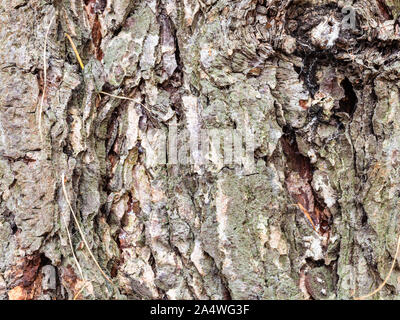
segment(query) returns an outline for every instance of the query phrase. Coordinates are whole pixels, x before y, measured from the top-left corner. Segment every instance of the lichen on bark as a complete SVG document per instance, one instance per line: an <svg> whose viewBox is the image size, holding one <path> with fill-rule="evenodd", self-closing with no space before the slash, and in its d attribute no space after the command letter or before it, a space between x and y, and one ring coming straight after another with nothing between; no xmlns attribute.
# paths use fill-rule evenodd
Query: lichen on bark
<svg viewBox="0 0 400 320"><path fill-rule="evenodd" d="M373 291L385 278L395 254L399 229L398 218L400 130L396 116L399 112L400 9L396 1L382 0L331 1L327 0L148 0L144 1L98 0L19 1L0 1L0 237L0 299L347 299ZM222 141L212 140L204 158L196 151L189 162L171 163L172 137L176 134L177 161L181 160L188 143L213 130L224 133ZM235 161L227 161L221 147L237 136L254 136L252 153L239 152ZM372 299L399 299L398 264L386 284ZM108 283L94 263L73 220L69 200L88 244L100 266L113 283ZM84 63L83 71L65 33L71 36ZM165 158L160 157L159 142L164 141L168 151ZM44 102L42 114L38 110L43 94ZM41 120L43 141L39 132L38 116Z"/></svg>

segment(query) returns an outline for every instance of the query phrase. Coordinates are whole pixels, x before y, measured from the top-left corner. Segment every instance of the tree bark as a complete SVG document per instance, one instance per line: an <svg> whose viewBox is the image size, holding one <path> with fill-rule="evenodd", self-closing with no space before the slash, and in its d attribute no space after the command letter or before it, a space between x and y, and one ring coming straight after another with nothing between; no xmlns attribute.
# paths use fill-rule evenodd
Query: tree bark
<svg viewBox="0 0 400 320"><path fill-rule="evenodd" d="M369 293L383 282L395 258L395 267L383 289L368 299L400 299L400 273L396 254L399 225L400 104L399 100L400 52L399 2L395 0L234 0L57 0L1 0L0 10L0 299L348 299ZM232 138L234 159L228 159ZM196 149L199 141L206 149L203 153Z"/></svg>

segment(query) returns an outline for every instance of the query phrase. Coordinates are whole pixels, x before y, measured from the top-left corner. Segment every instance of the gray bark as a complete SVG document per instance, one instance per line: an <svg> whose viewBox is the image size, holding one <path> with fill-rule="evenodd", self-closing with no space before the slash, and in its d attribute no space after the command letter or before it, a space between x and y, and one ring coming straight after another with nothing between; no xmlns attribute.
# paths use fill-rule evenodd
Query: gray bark
<svg viewBox="0 0 400 320"><path fill-rule="evenodd" d="M400 128L399 124L400 32L397 22L400 6L396 0L325 1L321 0L142 0L64 0L54 1L2 0L0 6L0 299L345 299L369 293L384 280L395 257L399 227L399 198ZM180 160L188 143L208 129L226 133L223 137L254 135L254 153L240 153L233 163L226 160L220 146L211 147L202 163L195 151L189 163ZM396 299L400 298L400 272L397 262L386 285L371 299ZM155 146L165 139L171 157L174 129L177 133L178 162L159 163ZM83 71L65 32L71 36L84 65ZM85 240L106 277L100 271L86 247ZM75 212L83 237L71 212Z"/></svg>

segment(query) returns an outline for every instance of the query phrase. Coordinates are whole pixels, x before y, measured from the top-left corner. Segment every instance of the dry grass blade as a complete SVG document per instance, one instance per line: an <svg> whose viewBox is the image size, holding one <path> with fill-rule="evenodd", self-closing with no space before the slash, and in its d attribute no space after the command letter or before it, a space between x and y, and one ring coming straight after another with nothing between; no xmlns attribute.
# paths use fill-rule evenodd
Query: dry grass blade
<svg viewBox="0 0 400 320"><path fill-rule="evenodd" d="M316 231L317 231L312 219L308 211L299 203L297 203L298 206L302 211L311 224L315 232Z"/></svg>
<svg viewBox="0 0 400 320"><path fill-rule="evenodd" d="M66 230L70 247L76 265L80 274L81 278L84 282L84 284L77 294L74 296L73 300L76 300L86 286L88 282L84 277L82 269L76 256L74 251L71 236L68 227L67 223L63 214L61 214L64 226Z"/></svg>
<svg viewBox="0 0 400 320"><path fill-rule="evenodd" d="M100 91L99 93L110 96L111 97L120 99L125 100L129 100L137 103L144 107L149 113L151 111L145 106L142 103L138 102L134 99L128 97L111 94L103 91ZM84 68L84 65L82 61L75 45L72 39L67 32L65 35L68 39L70 43L78 61L83 71Z"/></svg>
<svg viewBox="0 0 400 320"><path fill-rule="evenodd" d="M72 39L68 33L65 33L65 35L68 39L76 56L78 61L80 65L82 70L84 69L84 65L82 61L75 45Z"/></svg>
<svg viewBox="0 0 400 320"><path fill-rule="evenodd" d="M386 277L382 283L373 291L366 295L353 298L356 300L362 300L374 295L375 294L379 292L386 284L389 279L392 272L396 263L396 262L400 247L400 234L398 237L397 243L397 247L395 255L390 269Z"/></svg>
<svg viewBox="0 0 400 320"><path fill-rule="evenodd" d="M69 200L64 180L65 178L64 173L62 173L61 178L63 194L72 214L72 215L77 227L85 246L89 253L96 266L107 281L113 285L113 283L111 280L104 272L97 261L89 246L84 235L74 211Z"/></svg>
<svg viewBox="0 0 400 320"><path fill-rule="evenodd" d="M42 114L43 110L44 98L46 93L47 85L47 63L46 59L47 45L48 35L53 21L55 17L55 14L51 19L46 32L45 36L43 52L43 81L43 87L41 100L39 108L38 117L38 129L40 137L41 142L43 142L42 125Z"/></svg>
<svg viewBox="0 0 400 320"><path fill-rule="evenodd" d="M84 280L84 283L82 287L81 288L74 297L73 300L77 300L77 299L79 296L89 283L89 281Z"/></svg>
<svg viewBox="0 0 400 320"><path fill-rule="evenodd" d="M143 107L149 112L151 111L146 107L146 106L141 103L136 101L135 99L123 96L116 95L112 94L102 91L98 92L101 94L102 94L115 98L119 99L132 101L136 103L137 103Z"/></svg>
<svg viewBox="0 0 400 320"><path fill-rule="evenodd" d="M123 96L116 95L112 94L102 91L99 92L99 93L110 96L111 97L117 98L119 99L128 100L138 103L135 99ZM141 104L140 102L139 104Z"/></svg>
<svg viewBox="0 0 400 320"><path fill-rule="evenodd" d="M66 230L70 247L72 252L75 263L78 269L81 276L82 280L86 281L84 277L82 269L78 261L74 251L71 237L65 218L63 214L61 214L64 226Z"/></svg>

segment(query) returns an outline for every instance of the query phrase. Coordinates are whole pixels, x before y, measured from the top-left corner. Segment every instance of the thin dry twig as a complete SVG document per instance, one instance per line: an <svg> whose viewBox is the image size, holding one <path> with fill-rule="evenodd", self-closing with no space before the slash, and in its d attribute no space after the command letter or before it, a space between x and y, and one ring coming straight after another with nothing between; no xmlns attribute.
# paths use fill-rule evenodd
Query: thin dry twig
<svg viewBox="0 0 400 320"><path fill-rule="evenodd" d="M362 300L371 296L372 296L380 291L386 284L389 279L392 272L396 263L396 262L400 247L400 235L398 236L397 247L396 252L390 269L386 277L382 283L375 290L371 292L366 295L358 297L355 297L354 300Z"/></svg>
<svg viewBox="0 0 400 320"><path fill-rule="evenodd" d="M46 59L47 45L48 35L53 21L55 17L55 15L53 15L48 26L45 36L43 52L43 69L44 67L43 74L44 77L43 82L43 87L41 100L39 108L38 117L38 128L41 142L43 142L42 128L42 114L43 110L44 98L46 93L47 85L47 63Z"/></svg>
<svg viewBox="0 0 400 320"><path fill-rule="evenodd" d="M96 266L107 281L113 285L113 283L110 278L106 275L100 266L90 248L87 242L83 232L81 228L75 213L73 209L69 200L64 180L65 179L64 172L63 172L61 176L61 180L63 193L66 201L69 207L80 234L85 246L89 253Z"/></svg>

